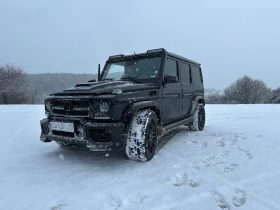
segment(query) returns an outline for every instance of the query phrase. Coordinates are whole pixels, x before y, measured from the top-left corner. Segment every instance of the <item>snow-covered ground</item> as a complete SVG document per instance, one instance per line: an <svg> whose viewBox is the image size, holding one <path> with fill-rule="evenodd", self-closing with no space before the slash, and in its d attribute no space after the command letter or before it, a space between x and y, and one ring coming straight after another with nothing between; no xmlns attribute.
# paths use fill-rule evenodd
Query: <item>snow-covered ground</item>
<svg viewBox="0 0 280 210"><path fill-rule="evenodd" d="M0 209L33 209L37 210L80 209L191 209L215 210L228 209L266 209L270 210L280 209L280 105L208 105L206 109L207 113L207 123L204 132L192 132L184 127L179 128L177 133L156 155L152 161L144 163L132 161L119 154L111 154L107 157L103 154L86 151L67 150L59 148L55 143L42 143L39 139L40 131L39 120L45 116L43 106L0 106L0 140L1 144L0 161Z"/></svg>

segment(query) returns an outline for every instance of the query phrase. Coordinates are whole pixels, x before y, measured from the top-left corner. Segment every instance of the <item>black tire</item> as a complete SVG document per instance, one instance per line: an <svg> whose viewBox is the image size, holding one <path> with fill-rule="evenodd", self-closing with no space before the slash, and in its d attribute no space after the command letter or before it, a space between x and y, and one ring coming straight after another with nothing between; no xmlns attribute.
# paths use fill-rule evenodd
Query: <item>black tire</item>
<svg viewBox="0 0 280 210"><path fill-rule="evenodd" d="M135 115L133 119L127 134L126 153L127 157L133 160L140 161L149 161L154 157L157 145L158 125L158 121L157 116L154 111L150 110L139 110Z"/></svg>
<svg viewBox="0 0 280 210"><path fill-rule="evenodd" d="M204 129L205 123L205 117L206 117L204 105L202 104L198 104L194 113L193 118L193 122L189 124L189 129L193 131L202 131Z"/></svg>

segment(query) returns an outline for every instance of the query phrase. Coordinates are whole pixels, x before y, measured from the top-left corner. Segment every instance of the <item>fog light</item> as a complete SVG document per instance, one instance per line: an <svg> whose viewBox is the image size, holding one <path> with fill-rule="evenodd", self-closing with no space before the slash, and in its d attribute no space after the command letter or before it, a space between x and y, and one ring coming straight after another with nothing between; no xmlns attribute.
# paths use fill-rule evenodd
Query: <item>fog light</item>
<svg viewBox="0 0 280 210"><path fill-rule="evenodd" d="M96 119L104 119L102 120L106 119L110 119L110 117L106 116L97 116L93 118Z"/></svg>

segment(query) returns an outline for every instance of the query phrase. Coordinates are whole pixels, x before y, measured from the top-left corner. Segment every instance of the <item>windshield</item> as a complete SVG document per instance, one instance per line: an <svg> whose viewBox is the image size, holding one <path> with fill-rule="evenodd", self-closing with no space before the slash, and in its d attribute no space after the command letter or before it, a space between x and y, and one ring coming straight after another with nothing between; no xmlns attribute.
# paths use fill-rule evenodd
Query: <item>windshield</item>
<svg viewBox="0 0 280 210"><path fill-rule="evenodd" d="M111 63L107 65L105 69L101 80L121 80L125 78L130 77L140 79L149 79L158 78L161 62L161 57L155 57L153 58L140 58L135 60L131 60L118 62Z"/></svg>

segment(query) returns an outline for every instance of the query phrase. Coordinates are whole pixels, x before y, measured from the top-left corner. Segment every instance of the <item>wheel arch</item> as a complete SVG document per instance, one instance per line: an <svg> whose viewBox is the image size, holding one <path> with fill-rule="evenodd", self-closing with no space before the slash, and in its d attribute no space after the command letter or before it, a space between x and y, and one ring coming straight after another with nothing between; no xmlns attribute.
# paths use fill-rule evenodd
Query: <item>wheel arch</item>
<svg viewBox="0 0 280 210"><path fill-rule="evenodd" d="M192 105L191 114L193 115L197 106L197 104L203 104L205 107L205 100L203 96L197 96L193 101Z"/></svg>
<svg viewBox="0 0 280 210"><path fill-rule="evenodd" d="M139 110L148 109L149 109L155 112L157 116L159 123L161 122L160 110L159 105L157 102L153 101L143 101L141 102L137 102L128 107L126 111L125 110L124 118L124 122L126 125L125 131L126 133L131 124L133 117Z"/></svg>

